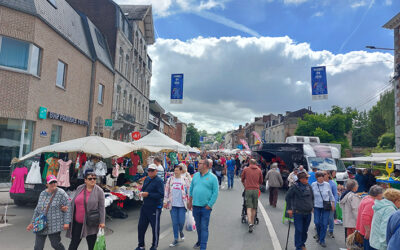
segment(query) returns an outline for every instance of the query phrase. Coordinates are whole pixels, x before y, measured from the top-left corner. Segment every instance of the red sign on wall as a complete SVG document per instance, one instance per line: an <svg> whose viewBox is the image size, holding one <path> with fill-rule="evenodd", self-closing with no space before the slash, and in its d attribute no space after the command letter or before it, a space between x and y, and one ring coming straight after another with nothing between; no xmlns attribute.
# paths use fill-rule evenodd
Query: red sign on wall
<svg viewBox="0 0 400 250"><path fill-rule="evenodd" d="M131 135L133 140L135 140L135 141L140 139L141 137L141 136L140 132L133 132Z"/></svg>

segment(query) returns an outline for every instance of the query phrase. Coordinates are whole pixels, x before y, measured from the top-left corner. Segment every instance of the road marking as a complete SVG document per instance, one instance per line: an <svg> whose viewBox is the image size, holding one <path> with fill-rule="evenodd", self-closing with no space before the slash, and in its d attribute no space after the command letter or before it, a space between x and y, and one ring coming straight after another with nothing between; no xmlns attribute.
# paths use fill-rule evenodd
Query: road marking
<svg viewBox="0 0 400 250"><path fill-rule="evenodd" d="M260 209L264 219L269 233L271 238L274 250L282 250L279 240L273 226L271 221L267 213L260 200L258 201L258 205Z"/></svg>

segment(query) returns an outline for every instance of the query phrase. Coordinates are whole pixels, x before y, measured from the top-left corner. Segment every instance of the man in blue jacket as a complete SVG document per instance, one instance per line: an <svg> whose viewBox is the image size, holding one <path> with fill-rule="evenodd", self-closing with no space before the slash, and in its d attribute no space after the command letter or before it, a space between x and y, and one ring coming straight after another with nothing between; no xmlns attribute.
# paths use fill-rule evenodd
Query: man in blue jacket
<svg viewBox="0 0 400 250"><path fill-rule="evenodd" d="M395 250L399 249L400 243L400 211L397 211L390 217L387 226L386 236L387 250Z"/></svg>
<svg viewBox="0 0 400 250"><path fill-rule="evenodd" d="M164 185L163 181L157 174L157 167L154 163L148 166L148 176L145 180L140 194L139 194L143 199L143 204L141 208L139 221L138 228L138 241L139 243L136 249L137 250L145 249L145 234L147 230L149 223L151 224L153 237L152 241L152 245L150 250L156 250L158 246L159 241L160 227L160 218L162 209L164 193Z"/></svg>
<svg viewBox="0 0 400 250"><path fill-rule="evenodd" d="M207 248L208 236L209 232L208 229L211 212L213 206L217 200L219 187L217 178L210 170L212 167L212 160L202 159L199 163L198 171L193 177L190 188L188 207L189 211L193 209L193 214L196 224L198 239L197 243L194 246L195 249L199 249L204 250Z"/></svg>

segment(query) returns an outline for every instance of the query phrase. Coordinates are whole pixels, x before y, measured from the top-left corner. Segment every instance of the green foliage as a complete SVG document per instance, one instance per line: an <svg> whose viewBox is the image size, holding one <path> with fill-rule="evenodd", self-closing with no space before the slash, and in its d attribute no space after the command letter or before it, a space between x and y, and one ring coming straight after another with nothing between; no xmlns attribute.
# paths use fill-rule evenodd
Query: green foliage
<svg viewBox="0 0 400 250"><path fill-rule="evenodd" d="M318 136L321 142L326 143L336 143L342 145L342 152L347 148L349 148L349 143L345 134L352 130L353 124L353 118L357 115L356 111L349 108L343 109L337 106L333 106L331 111L327 114L306 114L303 120L299 120L297 128L295 132L296 135L311 136Z"/></svg>
<svg viewBox="0 0 400 250"><path fill-rule="evenodd" d="M206 130L202 130L200 131L199 132L200 136L202 137L206 137L208 134Z"/></svg>
<svg viewBox="0 0 400 250"><path fill-rule="evenodd" d="M389 149L393 150L395 145L395 134L393 133L386 133L379 137L378 147L384 149Z"/></svg>
<svg viewBox="0 0 400 250"><path fill-rule="evenodd" d="M194 123L189 123L187 128L186 143L187 144L192 147L199 147L200 145L200 134L197 129L197 128L194 127Z"/></svg>
<svg viewBox="0 0 400 250"><path fill-rule="evenodd" d="M377 146L378 138L373 135L371 131L372 130L370 117L369 117L367 111L362 111L364 112L359 112L356 116L354 120L353 137L353 146L368 147L373 147Z"/></svg>
<svg viewBox="0 0 400 250"><path fill-rule="evenodd" d="M225 140L223 139L226 133L220 132L218 132L213 135L216 137L216 142L217 140L220 144L221 143Z"/></svg>

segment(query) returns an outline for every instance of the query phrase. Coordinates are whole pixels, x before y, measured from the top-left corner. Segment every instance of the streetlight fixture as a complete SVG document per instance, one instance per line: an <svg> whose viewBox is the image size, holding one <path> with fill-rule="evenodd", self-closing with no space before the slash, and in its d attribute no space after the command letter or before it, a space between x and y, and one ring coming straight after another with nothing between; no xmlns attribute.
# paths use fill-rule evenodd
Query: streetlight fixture
<svg viewBox="0 0 400 250"><path fill-rule="evenodd" d="M381 48L373 46L366 46L366 48L370 49L383 50L388 50L393 51L396 49L390 48Z"/></svg>

